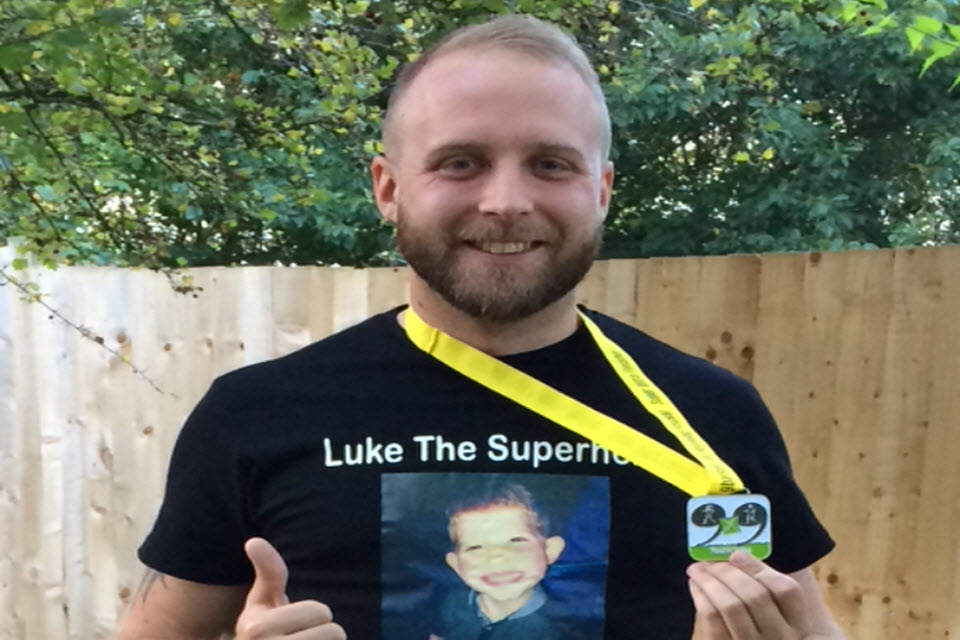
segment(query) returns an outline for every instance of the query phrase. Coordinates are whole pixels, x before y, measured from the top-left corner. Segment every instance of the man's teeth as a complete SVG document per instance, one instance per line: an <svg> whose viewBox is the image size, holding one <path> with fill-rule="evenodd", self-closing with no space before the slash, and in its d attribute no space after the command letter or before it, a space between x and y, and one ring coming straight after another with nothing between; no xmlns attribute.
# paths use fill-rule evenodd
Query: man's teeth
<svg viewBox="0 0 960 640"><path fill-rule="evenodd" d="M486 252L494 254L503 254L520 253L529 250L533 244L529 242L484 242L479 245L480 249Z"/></svg>

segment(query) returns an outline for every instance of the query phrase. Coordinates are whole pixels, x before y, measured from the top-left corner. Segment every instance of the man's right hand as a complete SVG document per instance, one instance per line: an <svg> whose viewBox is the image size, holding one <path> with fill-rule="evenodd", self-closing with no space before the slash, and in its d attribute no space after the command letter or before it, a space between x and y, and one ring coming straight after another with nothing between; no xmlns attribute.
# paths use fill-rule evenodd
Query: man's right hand
<svg viewBox="0 0 960 640"><path fill-rule="evenodd" d="M311 599L290 604L286 595L287 565L275 548L263 538L252 538L245 543L245 551L254 568L255 576L254 582L247 595L244 607L236 623L236 640L262 640L294 637L298 640L345 640L346 635L342 627L332 621L332 612L326 605Z"/></svg>

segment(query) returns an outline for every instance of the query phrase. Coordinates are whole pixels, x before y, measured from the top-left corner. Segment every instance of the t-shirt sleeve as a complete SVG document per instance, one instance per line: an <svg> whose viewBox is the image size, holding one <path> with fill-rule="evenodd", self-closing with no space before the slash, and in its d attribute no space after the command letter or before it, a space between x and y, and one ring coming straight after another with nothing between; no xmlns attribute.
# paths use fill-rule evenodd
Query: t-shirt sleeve
<svg viewBox="0 0 960 640"><path fill-rule="evenodd" d="M209 584L239 584L251 582L253 573L242 546L250 534L246 516L241 434L242 426L232 415L224 382L220 378L211 388L190 414L178 436L171 456L163 501L154 525L138 552L141 561L153 569L178 578Z"/></svg>
<svg viewBox="0 0 960 640"><path fill-rule="evenodd" d="M789 573L803 569L813 564L832 550L835 544L814 513L805 495L795 480L786 446L774 419L757 391L748 382L737 379L743 388L741 408L732 418L729 427L733 432L739 427L742 431L738 437L726 442L723 457L730 461L750 491L765 495L771 500L772 555L766 562L779 571Z"/></svg>

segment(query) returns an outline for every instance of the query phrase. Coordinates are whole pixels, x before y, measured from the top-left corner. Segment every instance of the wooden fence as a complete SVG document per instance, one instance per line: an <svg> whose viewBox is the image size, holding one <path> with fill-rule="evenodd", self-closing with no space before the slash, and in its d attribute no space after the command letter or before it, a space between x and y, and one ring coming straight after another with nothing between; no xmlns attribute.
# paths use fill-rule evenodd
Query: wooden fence
<svg viewBox="0 0 960 640"><path fill-rule="evenodd" d="M840 546L816 568L830 606L852 639L881 640L960 638L960 440L960 246L930 249L599 262L581 289L582 301L754 381L764 395L788 439L798 479ZM27 303L13 285L0 287L0 638L42 640L109 638L142 573L134 554L160 502L168 455L182 419L216 374L237 366L288 352L405 299L403 269L276 268L191 269L197 295L175 293L164 276L144 271L89 268L30 271L15 277L36 282L45 294L40 303ZM0 267L13 256L0 250Z"/></svg>

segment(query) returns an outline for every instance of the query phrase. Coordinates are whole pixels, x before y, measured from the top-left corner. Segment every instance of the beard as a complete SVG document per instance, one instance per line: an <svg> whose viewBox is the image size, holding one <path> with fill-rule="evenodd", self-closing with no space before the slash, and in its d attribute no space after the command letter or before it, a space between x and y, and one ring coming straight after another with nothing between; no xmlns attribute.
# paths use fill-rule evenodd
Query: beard
<svg viewBox="0 0 960 640"><path fill-rule="evenodd" d="M436 225L421 228L412 223L401 205L398 210L396 243L398 250L417 275L450 305L472 317L495 323L510 323L533 315L568 294L584 277L599 253L603 226L599 224L580 237L571 237L559 226L535 225L522 217L479 220L450 232ZM473 250L464 245L482 242L522 242L535 240L546 243L534 250L544 255L535 265L491 265L473 264L463 252Z"/></svg>

